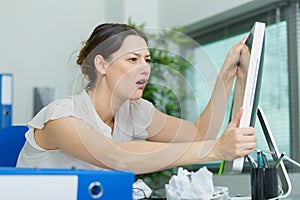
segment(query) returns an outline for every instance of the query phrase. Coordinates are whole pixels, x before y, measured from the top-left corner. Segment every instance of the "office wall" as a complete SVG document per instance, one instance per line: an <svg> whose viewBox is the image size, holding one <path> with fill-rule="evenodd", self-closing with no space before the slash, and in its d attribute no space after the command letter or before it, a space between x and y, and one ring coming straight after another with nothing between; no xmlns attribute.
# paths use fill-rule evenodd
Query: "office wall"
<svg viewBox="0 0 300 200"><path fill-rule="evenodd" d="M149 1L145 0L124 0L124 18L126 22L128 18L131 18L133 22L139 24L146 23L147 28L148 27L156 27L160 25L160 19L159 8L161 5L163 1L159 0L153 0ZM177 1L179 0L175 0L175 2Z"/></svg>
<svg viewBox="0 0 300 200"><path fill-rule="evenodd" d="M178 26L182 26L193 23L212 16L241 5L249 2L254 0L208 0L210 1L204 0L188 0L180 1L168 0L160 1L159 14L159 18L160 26L166 27L170 28Z"/></svg>
<svg viewBox="0 0 300 200"><path fill-rule="evenodd" d="M124 21L130 16L134 22L141 23L146 22L146 25L151 27L156 26L166 28L170 28L182 26L190 24L212 16L241 5L249 2L254 0L193 0L165 0L161 1L157 0L150 1L144 0L124 0ZM118 1L123 1L121 0L115 0Z"/></svg>
<svg viewBox="0 0 300 200"><path fill-rule="evenodd" d="M16 0L7 1L1 0L0 13L0 58L0 72L6 72L13 73L14 77L14 93L13 124L24 124L32 117L33 103L33 87L57 87L59 96L64 96L70 93L74 75L79 70L74 64L75 56L71 56L73 52L78 50L81 46L80 41L85 39L90 33L95 25L104 20L104 1L94 0L75 1L69 0L54 0L48 1L30 0L26 1Z"/></svg>
<svg viewBox="0 0 300 200"><path fill-rule="evenodd" d="M0 25L1 29L0 38L0 73L6 72L13 73L14 77L14 91L13 124L23 124L28 122L32 118L33 108L33 87L54 87L58 89L58 96L62 97L73 93L73 83L75 75L80 72L79 68L75 64L76 57L81 45L80 41L84 40L88 37L95 25L104 22L126 22L130 16L133 22L138 23L146 23L147 26L153 26L170 28L189 24L247 2L251 0L225 0L212 0L208 1L204 0L187 0L183 1L179 0L155 0L151 1L145 0L81 0L77 1L67 0L55 0L49 1L29 0L27 1L15 0L8 1L0 0Z"/></svg>

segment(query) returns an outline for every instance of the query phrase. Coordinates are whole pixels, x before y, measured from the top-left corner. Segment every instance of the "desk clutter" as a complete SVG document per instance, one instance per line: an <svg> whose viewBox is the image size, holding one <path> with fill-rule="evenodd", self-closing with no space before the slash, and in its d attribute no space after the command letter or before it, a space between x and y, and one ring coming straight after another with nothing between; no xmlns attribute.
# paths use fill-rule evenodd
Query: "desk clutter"
<svg viewBox="0 0 300 200"><path fill-rule="evenodd" d="M273 163L269 163L269 161L266 156L264 152L263 152L259 150L257 152L257 160L256 162L248 156L246 156L247 159L251 167L251 174L250 172L251 180L251 195L253 200L277 199L280 197L282 192L279 192L280 188L280 187L278 180L279 178L278 173L278 168L285 154L283 152Z"/></svg>
<svg viewBox="0 0 300 200"><path fill-rule="evenodd" d="M228 187L218 187L214 186L212 176L213 178L213 174L205 167L200 168L197 172L190 172L187 170L180 167L178 170L177 175L173 175L169 181L169 183L165 185L165 198L152 198L152 190L140 179L136 181L133 185L133 199L136 200L148 199L157 200L228 200L230 199L229 195L229 191Z"/></svg>

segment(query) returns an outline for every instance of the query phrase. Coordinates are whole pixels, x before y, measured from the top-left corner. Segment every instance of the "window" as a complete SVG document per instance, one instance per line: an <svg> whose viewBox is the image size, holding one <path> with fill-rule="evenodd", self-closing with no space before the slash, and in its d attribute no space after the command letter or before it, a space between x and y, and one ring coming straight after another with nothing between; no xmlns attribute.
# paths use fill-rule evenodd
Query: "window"
<svg viewBox="0 0 300 200"><path fill-rule="evenodd" d="M298 97L299 93L298 88L298 60L300 53L297 53L297 44L300 44L299 34L296 33L300 23L300 15L298 7L298 1L267 1L260 2L251 2L238 8L192 25L187 28L186 33L196 40L202 46L194 49L196 66L204 64L201 59L205 55L210 58L215 68L219 71L228 52L232 46L240 41L249 31L255 21L262 21L266 23L265 44L265 50L262 85L260 99L260 105L264 111L278 145L279 150L296 160L300 160L299 153L299 105ZM197 100L201 104L199 113L203 110L211 94L211 88L203 76L192 73L188 76L193 76L193 85ZM266 145L263 139L263 133L257 120L255 128L258 139L257 147L263 149L267 149ZM222 130L226 127L229 119L227 114ZM294 170L291 166L288 170Z"/></svg>

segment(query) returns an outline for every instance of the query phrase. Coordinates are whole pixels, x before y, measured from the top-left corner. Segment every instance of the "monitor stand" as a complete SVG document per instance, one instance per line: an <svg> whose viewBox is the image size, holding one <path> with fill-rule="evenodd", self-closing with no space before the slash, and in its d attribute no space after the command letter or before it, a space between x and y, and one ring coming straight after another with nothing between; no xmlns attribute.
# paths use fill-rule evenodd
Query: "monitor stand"
<svg viewBox="0 0 300 200"><path fill-rule="evenodd" d="M270 128L266 117L264 113L262 108L258 105L257 111L257 115L259 122L261 126L267 143L270 151L274 152L272 155L274 162L279 157L281 153L279 151L277 145ZM241 173L244 165L244 157L242 157L232 161L223 161L220 168L219 174L223 173L226 174L232 175ZM281 163L278 168L279 180L280 178L282 192L280 196L280 198L285 198L291 193L292 187L288 174L283 162L281 160Z"/></svg>
<svg viewBox="0 0 300 200"><path fill-rule="evenodd" d="M273 160L277 160L281 153L279 151L277 145L270 128L266 117L264 113L262 108L259 106L258 105L257 114L258 118L262 128L264 135L270 151L274 152L274 154L272 154ZM281 164L280 164L278 169L280 182L281 182L282 196L281 194L280 198L285 198L290 194L292 189L291 182L289 178L288 174L283 162L281 160Z"/></svg>

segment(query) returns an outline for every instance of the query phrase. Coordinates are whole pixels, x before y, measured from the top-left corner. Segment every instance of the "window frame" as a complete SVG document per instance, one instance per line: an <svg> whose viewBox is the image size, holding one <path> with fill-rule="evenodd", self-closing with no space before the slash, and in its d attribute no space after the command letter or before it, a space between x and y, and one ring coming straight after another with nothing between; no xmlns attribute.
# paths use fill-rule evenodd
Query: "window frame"
<svg viewBox="0 0 300 200"><path fill-rule="evenodd" d="M197 22L186 27L184 33L198 42L199 44L204 45L211 42L249 31L252 26L254 21L262 21L267 22L267 26L275 23L275 20L269 18L270 14L276 16L277 11L281 12L280 20L285 20L287 23L287 34L288 42L287 46L288 50L288 69L289 91L289 108L290 126L290 156L295 160L300 161L300 150L299 111L299 92L298 55L298 49L297 32L300 27L297 27L297 14L299 14L299 0L265 0L263 1L256 1L250 2L222 13L210 18ZM287 167L289 171L299 171L299 169L287 162Z"/></svg>

